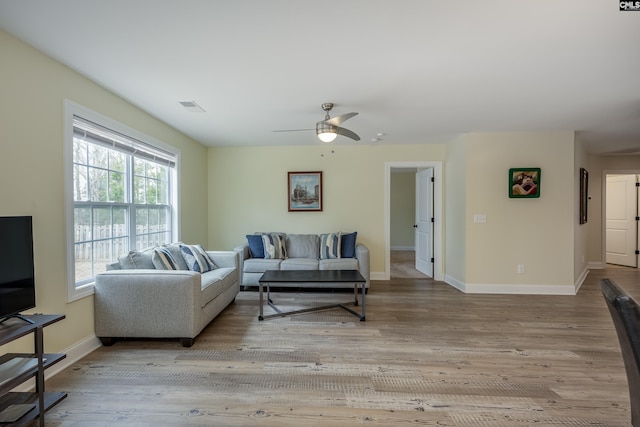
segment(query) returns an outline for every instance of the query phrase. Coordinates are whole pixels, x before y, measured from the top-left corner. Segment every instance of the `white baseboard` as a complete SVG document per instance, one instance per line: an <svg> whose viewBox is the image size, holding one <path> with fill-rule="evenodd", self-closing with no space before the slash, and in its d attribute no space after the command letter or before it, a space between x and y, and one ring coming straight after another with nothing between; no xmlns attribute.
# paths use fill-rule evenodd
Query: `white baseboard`
<svg viewBox="0 0 640 427"><path fill-rule="evenodd" d="M415 251L415 246L392 246L391 245L390 250L405 251Z"/></svg>
<svg viewBox="0 0 640 427"><path fill-rule="evenodd" d="M576 295L576 287L572 285L549 285L527 284L470 284L464 283L450 276L445 276L444 282L465 293L474 294L508 294L547 295Z"/></svg>
<svg viewBox="0 0 640 427"><path fill-rule="evenodd" d="M587 266L588 269L605 269L606 267L606 263L604 262L589 262Z"/></svg>

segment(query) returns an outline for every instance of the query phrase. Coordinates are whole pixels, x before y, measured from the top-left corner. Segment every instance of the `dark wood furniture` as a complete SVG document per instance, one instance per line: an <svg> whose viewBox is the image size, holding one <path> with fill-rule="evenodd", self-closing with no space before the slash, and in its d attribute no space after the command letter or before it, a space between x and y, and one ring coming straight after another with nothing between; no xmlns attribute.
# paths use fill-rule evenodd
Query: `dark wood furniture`
<svg viewBox="0 0 640 427"><path fill-rule="evenodd" d="M263 320L271 318L334 308L341 308L358 317L361 321L365 321L365 308L366 280L358 270L270 270L265 272L259 280L259 299L260 311L258 319ZM354 288L354 301L350 303L326 305L299 310L283 312L275 306L270 298L270 289L271 285L281 287L339 288ZM277 312L267 316L263 315L263 289L265 285L267 290L267 304ZM358 289L361 289L361 314L359 314L345 305L358 306Z"/></svg>
<svg viewBox="0 0 640 427"><path fill-rule="evenodd" d="M30 404L34 407L27 412L14 422L0 422L0 427L10 426L27 425L39 417L39 425L44 426L44 415L47 410L57 404L67 396L65 392L45 392L44 377L44 370L65 358L66 354L50 354L44 353L43 338L43 328L64 319L65 315L39 315L22 315L34 323L29 323L22 319L16 318L11 318L0 324L0 346L32 333L34 337L34 353L10 353L0 356L0 412L14 405L21 405ZM35 378L35 392L11 392L18 386L31 378Z"/></svg>
<svg viewBox="0 0 640 427"><path fill-rule="evenodd" d="M614 324L620 345L628 382L631 408L631 422L634 427L640 426L640 306L627 292L616 283L608 278L603 278L599 284Z"/></svg>

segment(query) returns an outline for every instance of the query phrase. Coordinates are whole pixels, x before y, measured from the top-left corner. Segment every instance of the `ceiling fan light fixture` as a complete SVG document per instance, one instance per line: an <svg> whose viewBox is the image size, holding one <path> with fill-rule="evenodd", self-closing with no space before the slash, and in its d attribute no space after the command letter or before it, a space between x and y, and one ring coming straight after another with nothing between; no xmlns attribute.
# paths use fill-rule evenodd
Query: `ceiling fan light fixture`
<svg viewBox="0 0 640 427"><path fill-rule="evenodd" d="M320 141L327 143L333 142L337 137L336 127L328 124L324 122L318 122L316 125L316 130L317 136Z"/></svg>

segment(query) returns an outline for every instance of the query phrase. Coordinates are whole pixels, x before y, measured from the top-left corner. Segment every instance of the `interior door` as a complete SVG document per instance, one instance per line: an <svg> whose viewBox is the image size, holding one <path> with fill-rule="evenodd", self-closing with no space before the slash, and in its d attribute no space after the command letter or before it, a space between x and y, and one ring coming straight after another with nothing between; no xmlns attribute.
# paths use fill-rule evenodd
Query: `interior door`
<svg viewBox="0 0 640 427"><path fill-rule="evenodd" d="M637 200L636 175L607 175L606 180L606 262L609 263L633 267L637 267L637 257L635 253L637 246L637 223L636 219L637 211Z"/></svg>
<svg viewBox="0 0 640 427"><path fill-rule="evenodd" d="M430 168L416 173L416 226L415 224L416 269L429 277L433 277L433 229L434 225L433 220L433 182L434 170Z"/></svg>

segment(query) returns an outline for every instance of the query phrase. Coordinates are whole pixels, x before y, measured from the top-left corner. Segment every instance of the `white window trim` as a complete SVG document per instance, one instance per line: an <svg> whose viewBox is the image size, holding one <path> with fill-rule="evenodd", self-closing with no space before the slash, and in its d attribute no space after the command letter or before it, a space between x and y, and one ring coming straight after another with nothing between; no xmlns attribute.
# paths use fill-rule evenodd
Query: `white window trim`
<svg viewBox="0 0 640 427"><path fill-rule="evenodd" d="M73 165L73 117L78 116L115 131L157 147L176 155L175 178L180 177L180 150L163 142L87 108L70 100L64 99L64 123L63 130L64 146L63 150L64 160L64 178L66 241L67 283L67 302L71 302L94 294L93 282L76 288L75 280L74 227ZM179 240L180 232L179 226L180 222L180 211L178 202L179 194L179 183L176 178L171 204L175 206L172 227L175 241Z"/></svg>

